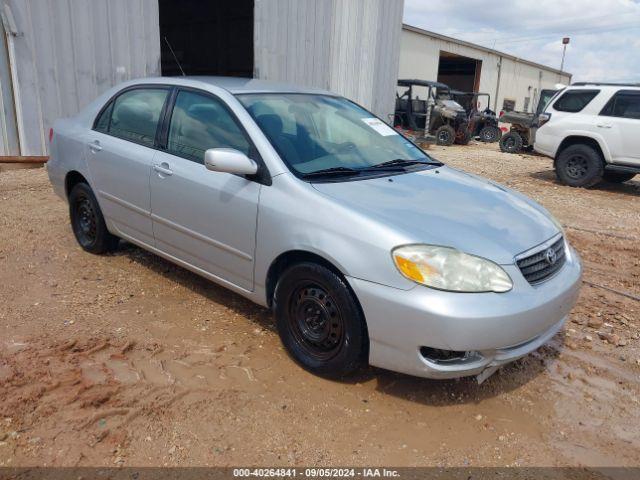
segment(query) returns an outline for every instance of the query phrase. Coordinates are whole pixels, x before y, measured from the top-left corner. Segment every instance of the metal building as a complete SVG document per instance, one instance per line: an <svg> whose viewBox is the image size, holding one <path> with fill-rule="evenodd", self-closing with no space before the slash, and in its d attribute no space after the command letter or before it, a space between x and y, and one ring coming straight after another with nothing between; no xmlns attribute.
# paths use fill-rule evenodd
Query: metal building
<svg viewBox="0 0 640 480"><path fill-rule="evenodd" d="M38 156L47 154L47 133L55 118L72 115L109 87L127 79L149 76L182 74L174 55L187 75L235 75L289 82L328 89L349 97L384 118L392 111L399 57L403 6L402 0L8 0L0 0L3 33L0 60L0 156Z"/></svg>
<svg viewBox="0 0 640 480"><path fill-rule="evenodd" d="M505 110L531 111L537 103L540 90L552 88L559 83L567 85L571 82L571 74L554 68L542 65L491 49L407 25L403 25L401 42L399 78L407 78L440 81L458 90L489 93L491 97L491 108L496 111Z"/></svg>

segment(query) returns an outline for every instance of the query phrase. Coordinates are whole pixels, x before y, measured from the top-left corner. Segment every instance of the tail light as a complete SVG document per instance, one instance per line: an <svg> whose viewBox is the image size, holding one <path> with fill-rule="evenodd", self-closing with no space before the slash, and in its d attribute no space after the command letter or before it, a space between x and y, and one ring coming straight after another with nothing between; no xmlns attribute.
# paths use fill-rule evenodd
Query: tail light
<svg viewBox="0 0 640 480"><path fill-rule="evenodd" d="M538 126L540 127L542 126L550 120L551 116L551 114L549 113L543 113L538 116Z"/></svg>
<svg viewBox="0 0 640 480"><path fill-rule="evenodd" d="M502 117L505 113L504 109L503 111L502 109L499 114L499 117Z"/></svg>
<svg viewBox="0 0 640 480"><path fill-rule="evenodd" d="M50 128L49 133L49 143L51 143L53 139L54 133L53 128Z"/></svg>

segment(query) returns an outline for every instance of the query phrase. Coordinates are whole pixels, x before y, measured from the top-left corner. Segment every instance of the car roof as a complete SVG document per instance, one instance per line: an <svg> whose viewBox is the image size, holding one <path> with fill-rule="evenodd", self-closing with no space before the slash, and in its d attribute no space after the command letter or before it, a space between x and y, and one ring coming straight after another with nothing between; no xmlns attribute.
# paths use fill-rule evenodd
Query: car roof
<svg viewBox="0 0 640 480"><path fill-rule="evenodd" d="M224 89L233 94L252 93L306 93L336 95L328 91L317 88L300 86L284 83L251 78L212 76L179 76L175 77L154 77L137 79L127 83L131 85L139 84L158 83L181 86L200 87L204 88L212 86Z"/></svg>

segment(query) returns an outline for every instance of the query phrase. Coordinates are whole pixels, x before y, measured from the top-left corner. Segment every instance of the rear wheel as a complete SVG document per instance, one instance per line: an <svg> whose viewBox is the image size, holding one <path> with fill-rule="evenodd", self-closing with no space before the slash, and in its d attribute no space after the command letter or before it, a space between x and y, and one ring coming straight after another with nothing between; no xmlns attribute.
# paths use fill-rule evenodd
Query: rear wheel
<svg viewBox="0 0 640 480"><path fill-rule="evenodd" d="M520 134L516 132L509 132L502 136L499 143L500 149L502 152L509 153L518 153L522 149L523 145L523 140Z"/></svg>
<svg viewBox="0 0 640 480"><path fill-rule="evenodd" d="M491 143L499 141L501 137L501 131L498 127L489 125L491 126L486 126L481 129L479 133L479 137L481 141L487 143Z"/></svg>
<svg viewBox="0 0 640 480"><path fill-rule="evenodd" d="M456 135L454 128L448 125L442 125L435 131L436 143L439 145L446 146L450 146L454 143Z"/></svg>
<svg viewBox="0 0 640 480"><path fill-rule="evenodd" d="M636 174L634 173L618 172L605 170L603 175L603 179L608 182L615 183L621 183L625 182L634 178Z"/></svg>
<svg viewBox="0 0 640 480"><path fill-rule="evenodd" d="M108 231L101 211L95 196L87 183L78 183L72 189L69 195L69 207L71 224L75 236L78 242L83 249L91 253L98 254L114 251L117 247L119 239Z"/></svg>
<svg viewBox="0 0 640 480"><path fill-rule="evenodd" d="M302 366L313 373L321 375L342 376L349 374L365 363L368 349L368 340L364 318L353 295L343 279L331 270L319 264L305 262L292 266L283 273L276 286L274 298L274 309L278 331L282 341L289 354Z"/></svg>
<svg viewBox="0 0 640 480"><path fill-rule="evenodd" d="M590 187L595 185L601 181L604 174L604 163L599 152L589 145L577 144L568 147L561 152L556 161L555 166L557 178L564 184L574 187Z"/></svg>

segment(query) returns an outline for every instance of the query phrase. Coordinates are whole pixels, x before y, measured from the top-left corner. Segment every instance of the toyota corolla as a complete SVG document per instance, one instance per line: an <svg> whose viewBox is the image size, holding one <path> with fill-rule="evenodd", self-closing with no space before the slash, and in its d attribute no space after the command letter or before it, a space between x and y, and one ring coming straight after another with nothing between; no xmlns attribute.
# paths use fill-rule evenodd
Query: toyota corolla
<svg viewBox="0 0 640 480"><path fill-rule="evenodd" d="M182 77L147 79L125 83L105 93L75 117L57 121L50 133L50 158L47 169L55 191L68 202L73 232L83 250L97 254L113 251L121 238L142 247L273 310L280 338L292 358L309 371L324 375L346 375L365 363L422 377L445 378L473 375L485 378L499 366L530 353L555 335L562 327L578 296L581 274L580 258L568 243L558 222L541 206L517 192L442 164L357 104L329 92L247 79Z"/></svg>

